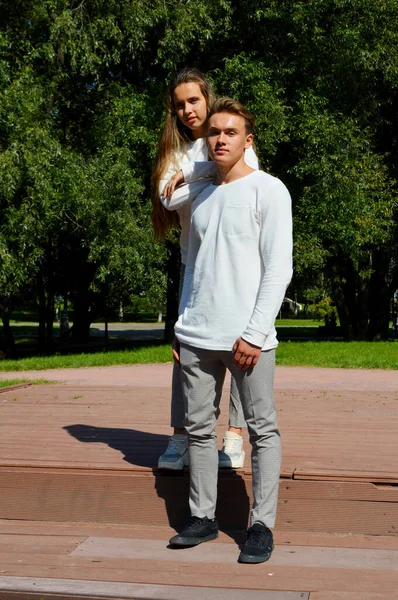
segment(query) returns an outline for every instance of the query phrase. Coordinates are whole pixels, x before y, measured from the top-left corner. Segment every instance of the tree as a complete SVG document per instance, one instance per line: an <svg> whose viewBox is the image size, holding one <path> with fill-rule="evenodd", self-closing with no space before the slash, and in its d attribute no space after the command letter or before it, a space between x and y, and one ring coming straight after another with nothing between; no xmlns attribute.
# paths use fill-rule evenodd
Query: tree
<svg viewBox="0 0 398 600"><path fill-rule="evenodd" d="M224 49L228 58L223 73L230 89L251 106L265 126L258 136L260 157L269 170L283 179L291 190L294 203L296 286L305 280L317 283L320 273L338 308L345 339L357 338L386 339L388 335L389 303L398 286L397 257L398 246L396 177L397 173L397 123L396 119L398 68L396 53L398 38L398 5L392 0L375 4L367 1L321 0L309 3L243 0L234 4L235 26ZM258 89L267 97L268 107L258 100ZM232 64L238 81L226 76ZM272 146L276 130L279 134L276 145Z"/></svg>
<svg viewBox="0 0 398 600"><path fill-rule="evenodd" d="M166 249L153 243L149 219L149 192L150 172L162 117L162 97L171 72L188 64L197 65L213 79L217 91L241 99L257 116L257 150L263 167L286 182L294 201L296 288L323 285L336 304L346 339L388 337L389 301L398 285L397 181L398 37L398 7L395 0L318 0L308 3L279 0L196 0L194 4L175 0L125 0L100 3L95 0L33 0L11 3L0 0L0 277L1 295L9 307L21 288L33 290L41 305L41 338L50 346L54 294L68 295L75 307L75 337L86 338L92 318L133 293L165 294Z"/></svg>

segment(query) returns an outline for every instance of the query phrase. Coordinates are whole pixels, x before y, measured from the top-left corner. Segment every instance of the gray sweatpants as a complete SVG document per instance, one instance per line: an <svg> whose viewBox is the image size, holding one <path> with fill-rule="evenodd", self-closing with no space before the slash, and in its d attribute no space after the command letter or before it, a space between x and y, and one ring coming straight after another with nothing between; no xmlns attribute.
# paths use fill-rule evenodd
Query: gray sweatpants
<svg viewBox="0 0 398 600"><path fill-rule="evenodd" d="M187 415L185 427L189 435L190 486L189 504L192 516L214 518L217 496L218 461L217 440L215 430L217 412L222 388L227 368L231 371L232 378L237 388L248 428L252 450L253 503L250 520L252 524L258 521L270 528L274 527L276 516L281 458L281 449L280 436L277 426L273 390L275 363L275 350L262 352L256 367L245 372L238 370L233 364L233 352L205 350L181 344L181 376Z"/></svg>
<svg viewBox="0 0 398 600"><path fill-rule="evenodd" d="M185 427L184 423L185 417L185 408L181 380L181 369L173 365L172 382L171 413L171 427L181 429ZM239 391L234 381L232 379L231 384L229 410L229 426L237 428L244 428L246 424L239 396ZM179 299L181 298L182 288L185 271L185 266L182 262L180 272Z"/></svg>

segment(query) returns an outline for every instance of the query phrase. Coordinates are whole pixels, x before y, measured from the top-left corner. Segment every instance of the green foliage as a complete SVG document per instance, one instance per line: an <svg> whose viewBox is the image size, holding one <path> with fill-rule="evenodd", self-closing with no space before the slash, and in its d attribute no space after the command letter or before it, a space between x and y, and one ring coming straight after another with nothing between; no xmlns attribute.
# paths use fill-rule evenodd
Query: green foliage
<svg viewBox="0 0 398 600"><path fill-rule="evenodd" d="M128 85L97 83L99 61L102 69L117 58L115 49L106 52L115 16L112 12L93 21L89 17L89 6L83 2L79 7L55 14L60 5L45 3L32 9L30 25L32 36L45 32L43 39L33 48L34 38L17 36L27 27L15 14L10 20L15 29L9 37L9 44L3 43L3 88L0 107L0 130L3 135L3 150L0 154L0 285L2 295L13 296L26 284L34 287L37 278L42 279L49 294L69 294L72 301L84 286L91 289L91 298L106 293L108 304L117 304L134 292L162 298L165 290L164 250L153 243L145 183L156 143L156 134L148 114L152 116L148 92L141 95ZM95 50L90 46L94 30L103 34L101 50ZM84 20L77 26L77 14Z"/></svg>
<svg viewBox="0 0 398 600"><path fill-rule="evenodd" d="M330 297L325 297L317 303L309 306L308 311L309 316L314 320L319 321L325 321L333 315L336 316L334 307L332 305Z"/></svg>
<svg viewBox="0 0 398 600"><path fill-rule="evenodd" d="M387 167L372 148L371 132L360 128L354 118L330 112L312 97L305 95L297 106L295 134L302 144L297 163L293 171L303 186L301 199L295 214L297 231L302 245L304 237L309 236L312 252L325 263L328 258L338 255L350 256L357 270L364 253L389 241L394 233L395 224L391 217L398 205L396 196L389 181ZM306 263L301 260L303 256L299 253L296 260L298 270L306 267ZM321 257L316 251L317 246L323 250ZM369 276L370 271L363 274Z"/></svg>
<svg viewBox="0 0 398 600"><path fill-rule="evenodd" d="M288 125L289 111L283 102L283 95L282 90L274 79L272 70L268 67L255 55L247 55L242 53L230 59L225 59L223 65L212 74L219 94L235 98L244 104L256 117L256 144L263 169L270 165L281 143L288 141L289 137L287 129Z"/></svg>
<svg viewBox="0 0 398 600"><path fill-rule="evenodd" d="M213 79L217 92L238 98L257 115L256 145L263 167L284 181L291 192L294 207L296 272L293 287L300 292L316 287L334 298L345 337L387 336L389 302L398 284L397 180L398 176L398 6L395 0L316 0L308 3L283 0L197 0L193 3L180 0L126 0L103 2L95 0L33 0L17 2L0 1L0 294L10 299L25 289L46 299L49 313L53 294L65 296L91 319L107 307L129 302L130 295L149 296L155 303L165 297L165 248L154 244L149 217L149 180L163 113L162 96L172 71L188 64L199 66Z"/></svg>

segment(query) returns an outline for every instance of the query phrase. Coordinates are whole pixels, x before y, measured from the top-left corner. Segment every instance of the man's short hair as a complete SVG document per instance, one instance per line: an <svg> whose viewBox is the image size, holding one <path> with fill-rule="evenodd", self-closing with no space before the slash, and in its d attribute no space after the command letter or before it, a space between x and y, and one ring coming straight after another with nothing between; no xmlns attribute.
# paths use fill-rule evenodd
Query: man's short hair
<svg viewBox="0 0 398 600"><path fill-rule="evenodd" d="M239 102L235 100L228 97L221 97L215 101L209 113L208 119L214 114L221 113L226 113L235 114L240 116L244 118L245 124L246 134L253 134L254 131L255 119L254 115L248 110Z"/></svg>

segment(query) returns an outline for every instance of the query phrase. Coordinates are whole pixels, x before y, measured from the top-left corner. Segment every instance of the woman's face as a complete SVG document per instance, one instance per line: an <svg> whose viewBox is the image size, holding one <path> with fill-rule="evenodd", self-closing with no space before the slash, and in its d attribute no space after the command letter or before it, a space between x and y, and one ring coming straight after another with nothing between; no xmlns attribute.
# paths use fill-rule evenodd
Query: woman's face
<svg viewBox="0 0 398 600"><path fill-rule="evenodd" d="M205 136L206 131L207 109L207 102L198 84L194 82L190 82L181 84L174 89L173 96L174 107L180 122L192 131L193 138L197 139Z"/></svg>

